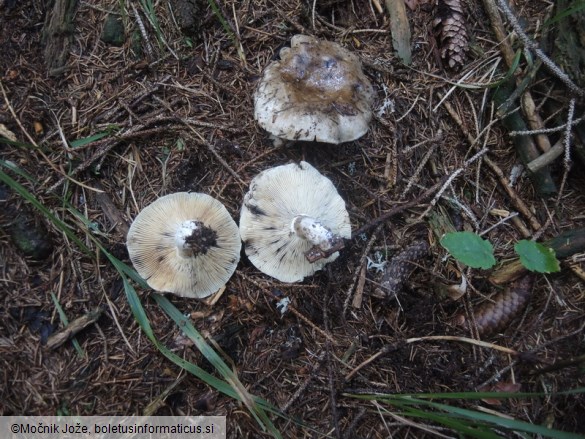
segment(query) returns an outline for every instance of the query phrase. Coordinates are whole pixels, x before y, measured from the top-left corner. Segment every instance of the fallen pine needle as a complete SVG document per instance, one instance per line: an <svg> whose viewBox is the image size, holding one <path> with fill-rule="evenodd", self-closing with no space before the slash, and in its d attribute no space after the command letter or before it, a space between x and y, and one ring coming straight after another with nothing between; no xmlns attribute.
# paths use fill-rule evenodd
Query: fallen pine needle
<svg viewBox="0 0 585 439"><path fill-rule="evenodd" d="M513 355L518 355L518 352L512 349L501 346L495 344L482 341L465 337L453 336L428 336L424 337L412 338L405 340L406 343L412 343L420 341L433 340L456 341L467 343L479 346L496 350Z"/></svg>

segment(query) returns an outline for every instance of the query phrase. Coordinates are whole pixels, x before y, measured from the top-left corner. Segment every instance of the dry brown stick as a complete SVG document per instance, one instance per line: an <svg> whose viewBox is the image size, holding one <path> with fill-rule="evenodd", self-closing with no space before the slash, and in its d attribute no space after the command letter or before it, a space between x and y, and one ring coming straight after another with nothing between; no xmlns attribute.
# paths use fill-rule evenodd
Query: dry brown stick
<svg viewBox="0 0 585 439"><path fill-rule="evenodd" d="M573 121L569 124L565 123L560 125L556 127L549 128L545 128L541 130L516 131L512 131L507 134L513 136L531 135L542 134L550 134L562 131L566 131L568 125L574 127L580 124L585 120L584 116L571 120Z"/></svg>
<svg viewBox="0 0 585 439"><path fill-rule="evenodd" d="M170 119L174 119L176 122L180 122L186 125L192 125L202 127L211 128L233 133L240 133L245 130L242 128L235 128L231 126L217 124L217 123L208 122L204 122L199 120L195 118L180 118L171 116ZM153 95L153 99L158 102L168 110L169 114L171 114L175 111L174 109L179 103L183 101L183 98L175 99L170 103L169 103L155 95Z"/></svg>
<svg viewBox="0 0 585 439"><path fill-rule="evenodd" d="M383 224L379 224L373 233L364 250L360 259L358 266L346 295L343 306L343 316L345 316L348 308L351 301L352 295L359 279L359 276L365 264L367 256L370 251L373 244L377 238L377 235L383 226Z"/></svg>
<svg viewBox="0 0 585 439"><path fill-rule="evenodd" d="M439 145L437 142L433 142L433 143L428 149L424 156L420 159L418 164L415 170L409 178L406 188L403 191L400 196L402 200L418 180L420 175L422 171L433 154L434 154L435 150Z"/></svg>
<svg viewBox="0 0 585 439"><path fill-rule="evenodd" d="M548 240L543 242L544 246L552 248L555 252L557 258L565 258L581 252L585 251L585 228L576 228L578 229L568 230ZM527 271L523 264L517 259L504 265L492 273L488 280L495 285L504 285L518 278Z"/></svg>
<svg viewBox="0 0 585 439"><path fill-rule="evenodd" d="M491 170L496 175L502 186L510 198L516 210L528 220L533 231L538 231L541 227L541 225L525 203L521 199L516 192L510 185L502 170L487 156L483 156L483 161ZM453 119L459 126L462 131L466 136L471 145L475 145L475 140L465 128L464 124L448 101L444 101L443 105Z"/></svg>
<svg viewBox="0 0 585 439"><path fill-rule="evenodd" d="M289 304L288 308L295 316L320 333L328 340L333 343L335 343L335 341L331 334L323 330L316 325L299 311L292 305Z"/></svg>
<svg viewBox="0 0 585 439"><path fill-rule="evenodd" d="M504 12L509 22L526 48L533 50L536 55L544 64L554 76L564 83L571 92L581 97L585 97L585 91L576 85L567 74L560 69L540 48L524 31L518 20L511 10L506 0L498 0L499 5ZM484 2L490 1L492 0L484 0Z"/></svg>
<svg viewBox="0 0 585 439"><path fill-rule="evenodd" d="M456 341L496 350L512 355L517 356L520 352L506 347L483 341L469 338L465 337L453 336L425 336L423 337L419 337L406 339L404 342L408 344L421 341L431 341L435 340L440 341Z"/></svg>
<svg viewBox="0 0 585 439"><path fill-rule="evenodd" d="M62 73L66 70L67 59L70 54L70 47L73 40L74 26L73 22L74 18L75 10L77 6L77 0L56 0L53 4L52 10L48 15L42 30L42 41L45 45L44 54L45 63L50 76L56 76Z"/></svg>
<svg viewBox="0 0 585 439"><path fill-rule="evenodd" d="M51 350L56 348L88 326L96 322L104 311L100 308L96 308L85 315L78 318L65 327L65 328L49 337L47 341L46 347Z"/></svg>
<svg viewBox="0 0 585 439"><path fill-rule="evenodd" d="M398 349L398 344L389 344L382 347L378 352L367 359L361 363L348 373L345 377L345 381L348 381L360 370L380 357L394 350Z"/></svg>
<svg viewBox="0 0 585 439"><path fill-rule="evenodd" d="M531 161L526 165L529 170L534 173L553 162L557 158L565 151L562 141L558 140L548 151L536 158Z"/></svg>
<svg viewBox="0 0 585 439"><path fill-rule="evenodd" d="M518 355L518 352L512 349L479 340L464 337L452 336L427 336L421 337L410 338L398 343L390 344L384 346L376 353L361 363L357 366L344 377L346 381L350 380L357 372L380 357L398 348L405 343L408 344L421 341L430 341L434 340L441 341L457 341L467 343L478 346L493 349L512 355Z"/></svg>
<svg viewBox="0 0 585 439"><path fill-rule="evenodd" d="M502 186L510 198L514 206L528 221L533 231L537 231L541 229L541 225L537 219L532 213L528 207L511 186L500 167L492 161L489 157L485 157L484 161L492 171L496 175Z"/></svg>
<svg viewBox="0 0 585 439"><path fill-rule="evenodd" d="M539 157L542 153L535 143L533 137L529 136L517 136L512 139L514 144L517 155L524 165ZM545 197L558 192L549 169L543 168L537 172L528 174L531 181L538 194ZM508 131L526 130L526 123L525 119L520 112L514 111L501 116L501 125ZM506 103L512 93L512 87L510 83L506 83L501 85L493 95L492 99L494 103L500 107ZM546 145L549 149L551 145Z"/></svg>
<svg viewBox="0 0 585 439"><path fill-rule="evenodd" d="M151 86L148 90L144 91L142 89L138 92L130 96L125 96L125 101L130 102L127 104L129 108L134 108L146 98L157 92L159 88L163 86L167 78L165 77L158 83ZM116 106L99 114L93 118L93 124L96 124L102 120L111 123L119 118L117 117L123 115L124 109L119 106ZM123 92L121 92L108 99L118 99Z"/></svg>
<svg viewBox="0 0 585 439"><path fill-rule="evenodd" d="M493 0L483 0L484 7L490 20L494 32L501 51L508 66L513 64L515 56L514 52L508 40L509 34L505 33L503 22L499 13L497 6Z"/></svg>
<svg viewBox="0 0 585 439"><path fill-rule="evenodd" d="M527 120L529 127L535 131L544 127L544 123L541 117L537 112L535 103L530 92L526 91L522 96L521 101L522 108ZM551 148L551 144L549 138L544 134L534 135L534 141L542 153L548 152Z"/></svg>
<svg viewBox="0 0 585 439"><path fill-rule="evenodd" d="M556 361L556 362L548 366L536 370L531 373L534 375L538 375L559 370L567 367L574 366L582 367L585 362L585 354L576 357L563 360Z"/></svg>
<svg viewBox="0 0 585 439"><path fill-rule="evenodd" d="M140 125L130 126L126 132L112 135L119 144L120 141L132 139L138 137L144 137L159 133L167 130L182 129L184 125L192 125L217 129L223 130L235 133L240 131L238 129L227 126L203 122L188 118L180 118L173 116L153 116L141 123ZM71 151L79 151L83 149L94 148L98 146L112 142L111 137L107 137L70 150ZM143 130L139 129L154 123L158 124L165 123L171 124ZM137 126L139 130L136 130Z"/></svg>

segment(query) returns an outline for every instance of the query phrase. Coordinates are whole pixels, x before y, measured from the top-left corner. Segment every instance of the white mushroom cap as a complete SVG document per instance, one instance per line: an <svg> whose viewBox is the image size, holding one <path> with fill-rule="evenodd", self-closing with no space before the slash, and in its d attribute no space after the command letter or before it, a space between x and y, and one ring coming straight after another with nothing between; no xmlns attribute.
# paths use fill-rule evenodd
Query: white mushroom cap
<svg viewBox="0 0 585 439"><path fill-rule="evenodd" d="M324 41L305 35L295 35L291 41L291 47L280 49L280 61L275 61L268 65L254 95L255 117L260 126L279 139L325 142L335 144L355 140L366 133L372 116L371 106L374 98L373 86L363 72L361 63L357 56L334 42Z"/></svg>
<svg viewBox="0 0 585 439"><path fill-rule="evenodd" d="M245 196L240 217L240 232L248 258L259 270L283 282L293 282L300 281L319 270L339 256L338 250L343 246L343 238L351 238L351 227L345 203L338 193L331 181L306 162L276 167L263 171L252 180L249 191ZM315 251L321 252L320 256L313 258Z"/></svg>
<svg viewBox="0 0 585 439"><path fill-rule="evenodd" d="M204 298L214 293L224 286L232 275L240 258L241 242L238 227L223 204L207 194L182 192L163 196L155 201L140 212L130 227L127 238L127 246L131 261L139 274L145 279L150 287L158 291L169 292L183 297Z"/></svg>

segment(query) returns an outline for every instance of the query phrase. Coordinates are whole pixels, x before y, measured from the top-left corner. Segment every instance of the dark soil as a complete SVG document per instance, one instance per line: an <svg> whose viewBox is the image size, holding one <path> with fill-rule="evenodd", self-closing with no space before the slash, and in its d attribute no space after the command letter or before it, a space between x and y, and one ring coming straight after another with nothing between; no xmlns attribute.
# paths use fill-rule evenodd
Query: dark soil
<svg viewBox="0 0 585 439"><path fill-rule="evenodd" d="M272 166L305 160L331 179L346 202L355 234L336 261L299 284L281 284L258 271L245 256L216 304L168 296L204 336L215 341L250 393L264 398L305 424L300 426L275 417L275 424L285 437L415 437L456 434L421 419L407 424L391 406L355 399L349 394L454 392L508 389L551 393L585 386L583 331L585 324L584 249L578 248L561 261L560 273L535 275L528 303L495 331L479 334L473 324L475 312L512 284L496 285L498 269L514 260L514 243L521 239L544 240L585 227L584 165L573 151L570 171L560 157L546 168L557 191L545 198L524 171L509 190L504 187L521 158L492 105L493 88L453 87L457 81L467 84L495 82L508 72L482 2L462 2L469 42L464 65L452 71L441 55L434 8L429 1L414 1L407 13L412 34L413 64L406 68L394 53L387 10L378 11L374 0L311 2L217 1L235 39L224 29L206 1L158 2L155 10L160 35L138 2L99 1L79 2L74 10L69 50L63 68L47 67L43 30L53 9L49 2L0 0L0 160L31 176L32 180L3 166L0 171L18 181L71 230L93 253L87 254L26 199L0 182L0 414L140 415L179 379L155 413L161 415L227 415L229 437L266 437L243 406L217 392L166 359L142 333L128 305L120 276L89 237L97 237L111 254L130 265L125 246L126 229L138 212L159 196L178 191L202 191L222 201L236 220L250 180L261 171ZM295 144L277 148L253 119L253 91L263 69L298 32L337 42L359 55L377 94L371 130L359 140L341 145ZM490 401L457 401L460 406L496 413L570 432L585 432L585 395ZM492 270L470 269L454 261L439 244L439 236L450 230L474 230L493 243L499 264ZM574 92L543 67L529 84L539 114L548 128L565 124ZM213 368L144 290L136 286L157 337L175 353L215 374ZM55 295L70 321L102 306L103 316L76 336L83 355L69 341L53 351L44 347L48 338L63 326L51 295ZM390 260L416 239L428 243L429 252L401 266L397 291L389 296L379 287L384 273L367 263ZM543 37L542 24L552 13L549 1L515 1L515 10L529 35L550 43L557 32L553 25ZM113 12L126 29L121 47L102 42L103 25ZM15 221L26 223L44 252L31 254L17 241ZM294 308L282 315L275 303L286 295ZM578 125L571 139L571 148L582 148ZM69 211L66 201L89 219L89 226ZM181 14L198 11L197 17L173 17L169 3ZM468 284L464 295L454 294L464 275ZM576 100L574 119L583 116L583 101ZM552 145L562 138L562 131L547 135ZM6 133L14 133L17 143L1 142ZM456 338L412 340L430 336L452 336ZM485 146L483 157L467 162ZM470 340L492 343L487 346L471 345ZM511 39L514 49L521 47L515 34ZM375 220L397 208L384 222Z"/></svg>

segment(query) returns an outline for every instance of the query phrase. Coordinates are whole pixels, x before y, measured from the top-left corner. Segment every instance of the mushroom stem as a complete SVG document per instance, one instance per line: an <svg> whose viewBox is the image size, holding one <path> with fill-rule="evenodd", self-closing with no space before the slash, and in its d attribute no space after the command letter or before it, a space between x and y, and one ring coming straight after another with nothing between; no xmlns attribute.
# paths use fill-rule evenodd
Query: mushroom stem
<svg viewBox="0 0 585 439"><path fill-rule="evenodd" d="M298 215L293 219L292 226L292 230L300 237L310 242L314 246L305 255L308 261L312 263L320 259L328 257L344 247L343 238L335 234L328 228L314 218L304 215Z"/></svg>
<svg viewBox="0 0 585 439"><path fill-rule="evenodd" d="M205 226L202 222L194 220L190 220L182 223L177 231L175 235L175 242L177 247L177 251L180 256L186 258L195 257L201 254L206 254L210 247L217 246L217 233L209 227Z"/></svg>

